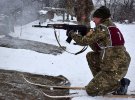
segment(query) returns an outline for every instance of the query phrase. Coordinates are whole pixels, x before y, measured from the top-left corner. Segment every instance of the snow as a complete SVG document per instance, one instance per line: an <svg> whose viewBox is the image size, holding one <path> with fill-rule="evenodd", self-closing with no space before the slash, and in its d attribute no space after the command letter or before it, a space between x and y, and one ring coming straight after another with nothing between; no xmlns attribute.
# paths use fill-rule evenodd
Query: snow
<svg viewBox="0 0 135 100"><path fill-rule="evenodd" d="M71 83L71 86L86 86L91 79L92 79L92 75L89 68L86 59L86 53L92 50L89 47L84 53L77 55L73 55L66 52L57 56L39 53L33 51L21 49L15 49L0 47L0 69L16 70L19 71L34 73L38 74L49 75L53 75L55 76L59 75L63 75L68 78ZM50 28L35 28L31 26L38 23L38 21L35 21L24 26L20 27L19 26L15 28L15 33L10 33L11 36L17 37L23 39L38 41L51 44L58 45L55 38L54 34L54 30ZM129 69L129 70L126 76L128 78L131 80L131 84L129 88L128 92L134 91L135 89L134 85L135 81L134 77L135 67L134 68L135 63L134 59L135 59L134 51L135 47L134 45L135 29L135 25L133 24L128 25L115 23L120 29L122 31L126 41L125 47L126 45L127 50L130 54L132 59ZM72 44L73 42L70 44L66 43L65 41L67 37L66 36L66 31L64 30L57 30L57 32L61 45L66 46L68 51L72 52L76 52L84 48L80 46L76 46ZM127 99L122 98L118 98L114 99L114 98L93 97L88 96L86 92L83 90L73 90L70 92L78 92L85 96L80 97L76 97L71 100L134 100L131 98L125 98ZM54 19L56 22L53 23L57 23L57 19ZM58 23L62 23L63 22L58 22ZM45 23L46 24L50 22Z"/></svg>
<svg viewBox="0 0 135 100"><path fill-rule="evenodd" d="M39 12L40 16L42 14L46 14L48 12L44 10L40 10Z"/></svg>

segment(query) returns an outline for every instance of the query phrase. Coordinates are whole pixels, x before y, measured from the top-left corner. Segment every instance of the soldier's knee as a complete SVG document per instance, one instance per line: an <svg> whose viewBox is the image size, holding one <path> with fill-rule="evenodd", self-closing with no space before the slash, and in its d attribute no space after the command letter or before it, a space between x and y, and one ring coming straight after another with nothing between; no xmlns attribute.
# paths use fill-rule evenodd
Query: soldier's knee
<svg viewBox="0 0 135 100"><path fill-rule="evenodd" d="M111 86L111 85L108 87L101 87L103 88L94 87L96 88L89 86L84 87L86 88L86 91L89 96L99 96L104 95L108 93L110 93L116 90L116 88L117 90L119 86Z"/></svg>
<svg viewBox="0 0 135 100"><path fill-rule="evenodd" d="M89 96L97 96L98 95L98 91L88 86L84 87L86 88L86 91Z"/></svg>

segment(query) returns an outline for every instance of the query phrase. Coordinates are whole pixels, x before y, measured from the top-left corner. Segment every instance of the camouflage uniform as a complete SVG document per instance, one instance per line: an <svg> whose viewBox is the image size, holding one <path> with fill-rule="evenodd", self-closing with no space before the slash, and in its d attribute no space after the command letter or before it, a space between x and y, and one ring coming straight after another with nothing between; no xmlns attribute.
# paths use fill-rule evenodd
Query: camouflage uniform
<svg viewBox="0 0 135 100"><path fill-rule="evenodd" d="M71 37L80 45L84 45L82 46L89 45L93 50L94 51L87 53L86 57L91 71L94 77L89 83L86 87L86 91L89 95L93 96L100 95L104 95L116 89L120 86L120 81L126 74L128 70L129 64L131 59L129 55L124 46L124 45L109 47L110 43L109 34L106 27L104 27L104 25L108 27L109 26L115 26L110 19L106 19L101 25L96 26L96 27L92 34L88 36L85 36L83 37L77 34L71 34ZM100 50L97 50L94 43L98 41L99 46L103 47L105 47Z"/></svg>

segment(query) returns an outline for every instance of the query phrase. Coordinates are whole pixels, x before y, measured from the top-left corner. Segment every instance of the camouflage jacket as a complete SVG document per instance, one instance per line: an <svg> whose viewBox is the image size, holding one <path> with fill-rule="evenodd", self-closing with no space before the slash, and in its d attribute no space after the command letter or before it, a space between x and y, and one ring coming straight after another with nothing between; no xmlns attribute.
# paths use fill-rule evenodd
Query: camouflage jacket
<svg viewBox="0 0 135 100"><path fill-rule="evenodd" d="M91 34L87 36L87 35L82 37L81 35L77 34L72 34L71 36L74 41L78 44L82 46L84 46L89 45L93 51L99 51L103 49L105 47L110 47L111 45L110 35L108 29L109 26L113 26L116 27L114 23L109 19L108 19L101 24L95 27Z"/></svg>

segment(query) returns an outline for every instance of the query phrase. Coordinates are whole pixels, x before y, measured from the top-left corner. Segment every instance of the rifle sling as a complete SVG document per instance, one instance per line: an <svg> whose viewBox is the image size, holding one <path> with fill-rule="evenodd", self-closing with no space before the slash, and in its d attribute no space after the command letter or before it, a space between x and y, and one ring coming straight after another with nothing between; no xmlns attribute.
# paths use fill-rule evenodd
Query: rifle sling
<svg viewBox="0 0 135 100"><path fill-rule="evenodd" d="M81 50L75 53L70 52L63 48L60 43L57 36L55 28L54 29L55 38L56 38L58 44L60 45L58 46L66 52L72 54L77 55L85 51L88 47L89 46L84 46Z"/></svg>

